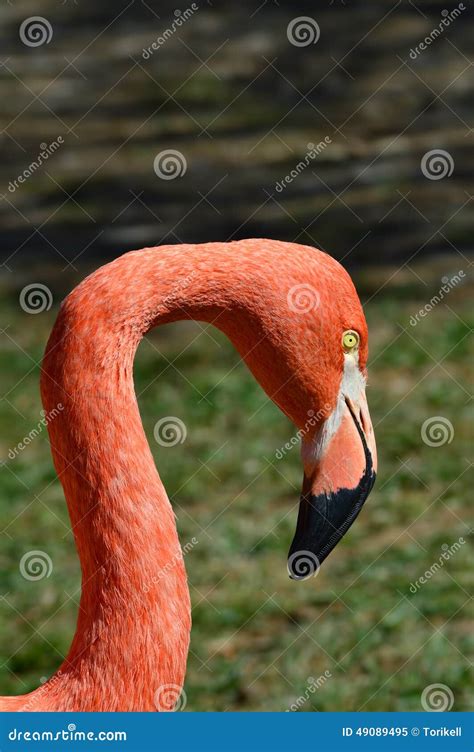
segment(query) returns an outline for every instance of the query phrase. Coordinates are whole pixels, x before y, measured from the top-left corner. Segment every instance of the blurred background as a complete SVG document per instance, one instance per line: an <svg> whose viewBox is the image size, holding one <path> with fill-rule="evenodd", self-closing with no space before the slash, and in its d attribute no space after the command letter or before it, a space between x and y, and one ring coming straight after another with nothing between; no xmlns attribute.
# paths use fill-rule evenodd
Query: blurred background
<svg viewBox="0 0 474 752"><path fill-rule="evenodd" d="M169 1L2 0L0 15L0 81L2 90L0 185L1 248L0 267L0 694L21 694L35 688L59 667L73 637L80 590L80 573L61 487L53 472L39 394L39 364L61 300L88 272L130 249L167 244L269 237L315 246L338 258L353 276L364 304L371 338L369 401L379 449L378 482L360 517L314 579L296 583L287 579L286 554L294 529L301 476L298 447L278 453L295 431L253 380L226 339L215 329L186 321L151 333L141 345L135 365L136 389L147 435L175 510L182 544L197 539L186 555L193 606L193 630L186 686L187 710L428 710L432 685L439 685L446 708L468 710L472 620L468 559L471 433L469 396L473 359L469 349L472 239L473 15L468 3L326 0L320 3L258 0L229 5L216 0L177 6ZM161 448L152 437L156 422L164 415L178 416L187 426L185 442ZM38 550L47 567L25 576L25 557Z"/></svg>

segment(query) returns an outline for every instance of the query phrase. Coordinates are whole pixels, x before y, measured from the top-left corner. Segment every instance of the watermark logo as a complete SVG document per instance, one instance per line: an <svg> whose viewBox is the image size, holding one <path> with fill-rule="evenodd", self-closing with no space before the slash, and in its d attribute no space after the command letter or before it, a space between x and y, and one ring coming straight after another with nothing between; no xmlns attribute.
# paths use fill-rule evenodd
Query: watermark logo
<svg viewBox="0 0 474 752"><path fill-rule="evenodd" d="M320 28L317 22L312 17L306 16L302 16L293 19L288 25L287 30L287 38L292 45L299 47L303 47L318 43L320 36Z"/></svg>
<svg viewBox="0 0 474 752"><path fill-rule="evenodd" d="M320 421L324 419L332 405L326 404L315 413L314 410L308 410L307 413L308 417L302 429L299 429L293 437L281 447L275 451L275 458L279 460L283 458L290 449L299 444L300 440L307 434L310 429L318 425Z"/></svg>
<svg viewBox="0 0 474 752"><path fill-rule="evenodd" d="M142 49L142 55L143 59L148 60L152 54L165 44L176 32L176 31L188 21L199 8L199 7L194 1L184 12L178 9L173 12L175 17L168 28L158 37L154 40L150 46Z"/></svg>
<svg viewBox="0 0 474 752"><path fill-rule="evenodd" d="M35 427L13 448L9 449L8 456L10 460L14 460L33 440L37 438L46 426L54 420L64 408L63 403L57 403L59 404L48 413L45 411L41 411L42 417Z"/></svg>
<svg viewBox="0 0 474 752"><path fill-rule="evenodd" d="M410 48L410 58L414 60L424 51L440 36L444 33L445 29L449 27L453 21L457 19L466 8L463 2L460 2L457 7L450 11L444 9L441 13L442 18L438 26L433 29L427 37L414 48Z"/></svg>
<svg viewBox="0 0 474 752"><path fill-rule="evenodd" d="M63 674L60 668L49 680L44 676L40 678L41 686L36 689L35 692L30 695L30 698L26 704L22 706L22 712L27 712L31 710L40 703L41 698L62 680Z"/></svg>
<svg viewBox="0 0 474 752"><path fill-rule="evenodd" d="M431 684L424 689L421 698L421 704L424 710L428 712L443 712L450 711L454 703L454 695L451 688L444 684L438 683L436 684Z"/></svg>
<svg viewBox="0 0 474 752"><path fill-rule="evenodd" d="M179 150L167 149L169 150L164 150L157 154L154 160L154 169L155 173L160 179L167 180L172 180L178 177L183 177L187 170L187 162L185 157Z"/></svg>
<svg viewBox="0 0 474 752"><path fill-rule="evenodd" d="M38 47L50 43L53 36L53 30L51 24L46 18L39 16L35 16L27 18L23 21L20 27L19 32L20 39L26 46L33 47Z"/></svg>
<svg viewBox="0 0 474 752"><path fill-rule="evenodd" d="M280 193L285 189L287 185L291 184L295 178L299 176L308 166L312 160L318 156L332 143L332 139L328 135L324 139L317 144L310 142L306 145L308 150L302 160L281 180L275 184L275 190Z"/></svg>
<svg viewBox="0 0 474 752"><path fill-rule="evenodd" d="M21 308L27 313L35 315L51 309L53 301L52 293L48 287L40 283L34 283L24 287L20 294L19 300Z"/></svg>
<svg viewBox="0 0 474 752"><path fill-rule="evenodd" d="M174 568L178 562L182 561L184 556L185 556L199 543L198 538L194 537L182 547L181 551L177 552L166 564L158 570L157 574L153 576L153 578L144 584L142 589L144 593L148 593L152 587L157 585L161 579L167 577Z"/></svg>
<svg viewBox="0 0 474 752"><path fill-rule="evenodd" d="M287 294L287 300L288 308L293 312L299 314L306 314L318 308L320 304L320 296L318 291L311 285L306 283L291 286Z"/></svg>
<svg viewBox="0 0 474 752"><path fill-rule="evenodd" d="M312 676L307 677L307 685L304 694L299 696L286 710L285 712L296 712L308 701L311 695L312 695L326 683L333 676L330 670L326 670L323 674L316 678Z"/></svg>
<svg viewBox="0 0 474 752"><path fill-rule="evenodd" d="M20 561L19 570L24 579L31 581L37 581L45 578L49 578L53 570L53 564L51 558L46 552L38 550L33 550L24 554Z"/></svg>
<svg viewBox="0 0 474 752"><path fill-rule="evenodd" d="M64 137L60 136L49 144L45 142L40 144L40 152L36 157L20 175L15 179L9 183L8 188L9 192L13 193L18 189L20 185L26 182L64 143Z"/></svg>
<svg viewBox="0 0 474 752"><path fill-rule="evenodd" d="M299 580L304 580L316 576L319 572L320 566L320 562L317 556L308 550L295 551L288 559L287 566L288 573L292 579Z"/></svg>
<svg viewBox="0 0 474 752"><path fill-rule="evenodd" d="M164 297L162 301L162 305L166 307L167 306L174 304L186 287L188 287L192 281L197 275L197 272L193 271L175 284L169 293Z"/></svg>
<svg viewBox="0 0 474 752"><path fill-rule="evenodd" d="M154 428L154 437L157 443L162 446L171 447L185 442L187 435L187 429L185 423L179 418L175 416L167 416L157 421Z"/></svg>
<svg viewBox="0 0 474 752"><path fill-rule="evenodd" d="M178 685L170 683L161 685L154 693L154 702L156 709L160 712L171 712L182 711L186 707L187 699L185 691Z"/></svg>
<svg viewBox="0 0 474 752"><path fill-rule="evenodd" d="M423 573L416 581L410 583L409 591L414 594L443 568L446 562L450 560L461 548L465 544L465 540L462 536L451 545L444 543L441 547L442 552L437 561L433 562L430 568Z"/></svg>
<svg viewBox="0 0 474 752"><path fill-rule="evenodd" d="M414 315L410 316L410 325L413 327L417 325L421 318L425 318L437 304L441 302L444 298L454 287L463 282L466 275L463 270L459 270L458 272L450 277L446 276L441 278L442 285L437 294L433 296L429 302Z"/></svg>
<svg viewBox="0 0 474 752"><path fill-rule="evenodd" d="M431 180L439 180L452 175L454 168L454 161L450 153L441 149L434 149L424 154L421 161L421 170L424 176Z"/></svg>
<svg viewBox="0 0 474 752"><path fill-rule="evenodd" d="M446 418L442 416L434 416L425 420L421 428L421 438L426 445L432 447L438 447L452 442L454 435L454 428L451 422Z"/></svg>
<svg viewBox="0 0 474 752"><path fill-rule="evenodd" d="M58 730L31 731L14 728L7 734L10 741L25 742L27 747L29 742L35 741L46 742L52 742L48 745L51 750L53 741L70 742L100 741L113 742L127 742L127 732L123 731L100 731L96 733L79 729L75 723L68 723L65 727ZM39 696L39 692L35 691L34 693L35 700ZM30 700L27 705L21 707L31 707L32 701ZM51 684L48 682L47 686L50 691Z"/></svg>

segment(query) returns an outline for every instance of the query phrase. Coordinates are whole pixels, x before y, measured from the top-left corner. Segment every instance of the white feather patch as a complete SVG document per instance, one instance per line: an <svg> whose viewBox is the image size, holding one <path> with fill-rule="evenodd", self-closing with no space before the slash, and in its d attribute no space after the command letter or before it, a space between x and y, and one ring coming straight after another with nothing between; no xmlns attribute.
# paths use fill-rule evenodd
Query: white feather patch
<svg viewBox="0 0 474 752"><path fill-rule="evenodd" d="M326 420L311 445L302 444L302 461L316 463L324 453L331 439L337 431L341 423L344 412L346 408L345 399L347 397L353 402L357 404L366 387L366 380L360 371L358 361L358 353L344 353L344 368L338 395L336 407L330 416Z"/></svg>

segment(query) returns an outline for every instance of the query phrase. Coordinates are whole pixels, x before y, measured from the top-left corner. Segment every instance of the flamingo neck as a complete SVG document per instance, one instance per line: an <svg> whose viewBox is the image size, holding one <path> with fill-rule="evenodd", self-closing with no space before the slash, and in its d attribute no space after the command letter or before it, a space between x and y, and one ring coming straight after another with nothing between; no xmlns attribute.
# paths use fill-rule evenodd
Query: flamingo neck
<svg viewBox="0 0 474 752"><path fill-rule="evenodd" d="M54 464L65 492L82 571L82 592L75 638L59 673L42 690L41 709L68 710L156 710L161 688L173 685L178 695L184 679L191 620L186 576L172 509L160 479L143 430L133 385L133 359L142 336L155 325L190 318L213 323L229 336L264 389L298 426L304 426L308 404L307 388L315 372L311 364L298 363L298 353L305 350L306 328L298 332L288 326L287 282L305 280L310 248L262 240L199 246L171 246L128 253L87 278L65 300L49 341L42 369L42 398L47 413L61 404L63 408L49 427ZM269 273L269 264L280 265L285 284ZM313 260L324 273L325 255ZM320 404L329 401L322 386Z"/></svg>
<svg viewBox="0 0 474 752"><path fill-rule="evenodd" d="M108 710L171 710L184 680L191 622L188 587L173 511L156 469L142 425L133 385L133 360L138 343L151 324L143 313L132 319L120 316L122 280L112 273L107 289L118 297L115 309L101 306L102 278L91 278L66 300L48 345L43 367L42 388L44 407L49 413L54 405L63 405L60 418L49 425L54 464L64 489L82 572L82 589L76 633L68 655L56 677L42 689L55 709ZM159 315L152 323L161 324Z"/></svg>
<svg viewBox="0 0 474 752"><path fill-rule="evenodd" d="M158 324L189 318L214 322L244 350L250 350L259 334L250 305L232 285L232 268L227 269L227 282L214 285L220 269L215 257L203 262L203 254L183 246L129 253L94 273L76 288L64 302L49 341L43 365L42 394L45 411L50 412L61 403L62 409L49 428L53 460L65 493L82 571L82 590L76 633L59 675L42 688L54 709L154 710L170 697L171 706L184 680L191 621L187 581L172 508L158 474L142 425L133 384L133 361L138 344L147 331ZM160 688L170 685L176 688L164 696Z"/></svg>

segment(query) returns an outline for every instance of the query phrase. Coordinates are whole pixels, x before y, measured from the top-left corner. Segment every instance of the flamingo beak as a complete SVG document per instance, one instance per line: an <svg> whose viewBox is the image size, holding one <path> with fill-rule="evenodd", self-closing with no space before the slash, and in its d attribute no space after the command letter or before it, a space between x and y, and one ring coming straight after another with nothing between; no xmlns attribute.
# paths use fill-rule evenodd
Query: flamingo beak
<svg viewBox="0 0 474 752"><path fill-rule="evenodd" d="M288 571L291 579L305 579L316 574L319 567L345 534L356 518L374 485L377 466L376 446L364 389L362 389L355 400L341 394L336 423L337 427L334 431L328 430L317 448L315 460L314 438L310 443L303 440L302 453L305 472L295 535L288 556Z"/></svg>

